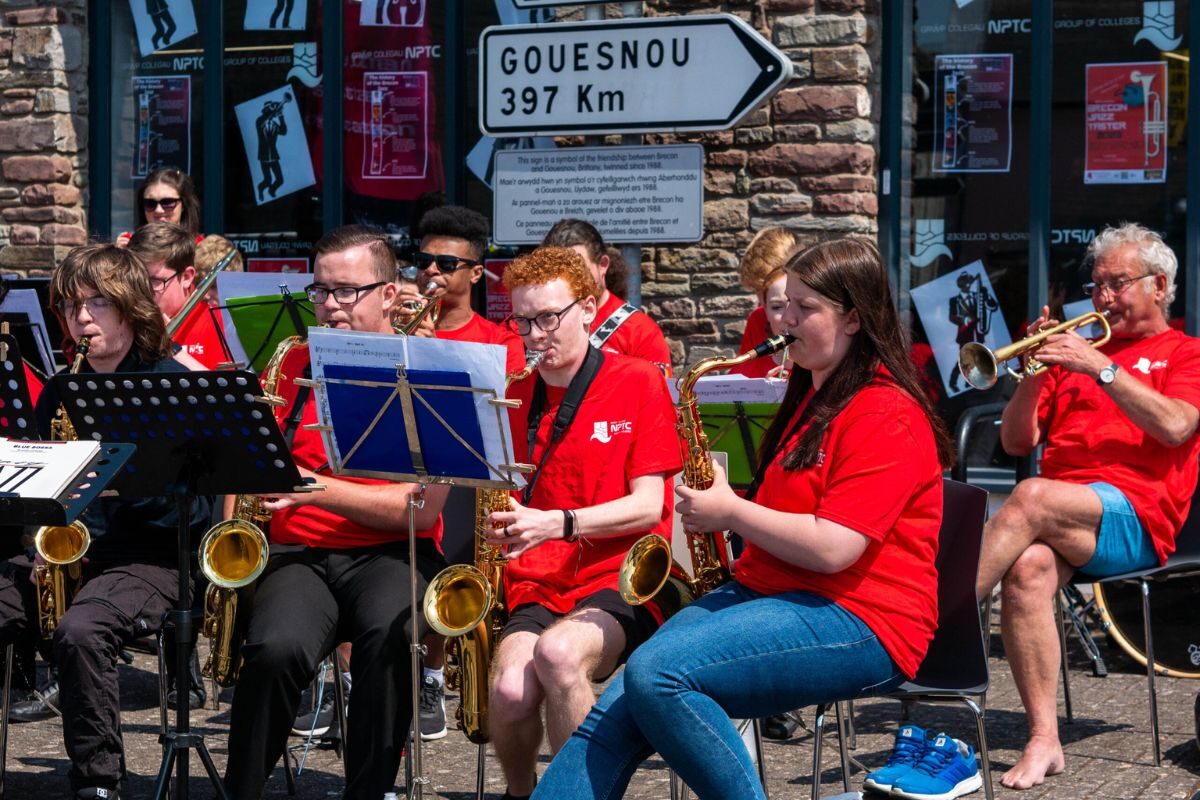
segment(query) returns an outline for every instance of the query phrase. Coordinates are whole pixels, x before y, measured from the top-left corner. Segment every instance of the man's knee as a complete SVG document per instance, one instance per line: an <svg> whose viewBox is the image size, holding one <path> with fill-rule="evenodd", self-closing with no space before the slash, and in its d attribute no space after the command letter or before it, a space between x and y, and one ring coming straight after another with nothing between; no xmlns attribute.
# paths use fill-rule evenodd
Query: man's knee
<svg viewBox="0 0 1200 800"><path fill-rule="evenodd" d="M301 640L286 636L269 636L259 640L246 642L241 649L244 662L240 672L243 677L256 676L260 678L276 676L282 674L303 675L314 670L313 657Z"/></svg>
<svg viewBox="0 0 1200 800"><path fill-rule="evenodd" d="M1025 549L1012 565L1005 576L1002 583L1003 599L1005 603L1019 603L1035 597L1052 596L1058 587L1058 557L1050 547L1040 543L1035 543Z"/></svg>
<svg viewBox="0 0 1200 800"><path fill-rule="evenodd" d="M1045 523L1049 512L1054 508L1054 493L1057 481L1037 477L1023 480L1016 484L1013 491L1002 507L1004 514L998 514L994 522L1003 525L1006 515L1017 515L1028 525L1036 529Z"/></svg>
<svg viewBox="0 0 1200 800"><path fill-rule="evenodd" d="M569 687L590 678L589 672L602 654L594 652L587 641L573 634L570 627L561 625L550 628L540 636L534 650L534 664L539 680L548 692Z"/></svg>
<svg viewBox="0 0 1200 800"><path fill-rule="evenodd" d="M540 694L527 669L521 666L511 665L498 667L493 677L490 694L490 698L493 721L503 725L538 713L540 701Z"/></svg>
<svg viewBox="0 0 1200 800"><path fill-rule="evenodd" d="M77 604L61 617L55 629L52 640L52 647L57 656L80 650L94 650L115 649L117 642L117 635L112 622L103 614L93 612L97 611L92 604Z"/></svg>

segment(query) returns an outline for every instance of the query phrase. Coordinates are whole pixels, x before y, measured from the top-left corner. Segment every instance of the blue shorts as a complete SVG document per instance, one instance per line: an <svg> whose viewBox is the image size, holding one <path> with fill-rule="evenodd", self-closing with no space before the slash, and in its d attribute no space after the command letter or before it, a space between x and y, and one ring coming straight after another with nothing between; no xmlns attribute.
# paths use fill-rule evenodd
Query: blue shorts
<svg viewBox="0 0 1200 800"><path fill-rule="evenodd" d="M1145 531L1128 499L1120 490L1108 483L1098 482L1089 485L1102 502L1103 512L1095 551L1091 559L1079 569L1088 575L1100 578L1156 566L1158 559L1150 538Z"/></svg>

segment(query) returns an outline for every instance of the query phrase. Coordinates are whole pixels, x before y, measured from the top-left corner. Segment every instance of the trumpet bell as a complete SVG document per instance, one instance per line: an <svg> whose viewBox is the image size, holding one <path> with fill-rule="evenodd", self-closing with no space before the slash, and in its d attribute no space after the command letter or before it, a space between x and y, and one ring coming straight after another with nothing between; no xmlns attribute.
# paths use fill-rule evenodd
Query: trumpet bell
<svg viewBox="0 0 1200 800"><path fill-rule="evenodd" d="M255 581L265 568L269 550L265 534L257 526L238 519L230 519L217 524L207 532L201 542L199 551L201 571L213 585L228 589L238 589Z"/></svg>
<svg viewBox="0 0 1200 800"><path fill-rule="evenodd" d="M474 566L461 564L450 566L437 574L428 586L424 596L423 609L427 621L433 629L444 636L451 637L461 636L474 629L486 618L494 600L492 587L484 574Z"/></svg>
<svg viewBox="0 0 1200 800"><path fill-rule="evenodd" d="M641 605L653 598L666 583L671 573L673 561L669 542L662 536L655 534L649 534L637 540L626 555L619 572L619 591L622 598L628 605Z"/></svg>
<svg viewBox="0 0 1200 800"><path fill-rule="evenodd" d="M989 349L981 343L966 343L960 350L959 357L959 368L962 375L969 384L976 389L983 390L989 389L997 383L999 378L999 365L995 357Z"/></svg>
<svg viewBox="0 0 1200 800"><path fill-rule="evenodd" d="M35 533L34 542L35 549L46 563L58 565L65 565L75 563L83 557L90 545L90 532L82 522L76 521L66 526L43 526Z"/></svg>

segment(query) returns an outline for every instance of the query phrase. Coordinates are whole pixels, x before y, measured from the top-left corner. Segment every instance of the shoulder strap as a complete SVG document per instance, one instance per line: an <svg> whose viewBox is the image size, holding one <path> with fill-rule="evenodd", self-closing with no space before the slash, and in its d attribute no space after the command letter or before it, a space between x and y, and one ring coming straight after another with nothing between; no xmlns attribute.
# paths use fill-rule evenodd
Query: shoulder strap
<svg viewBox="0 0 1200 800"><path fill-rule="evenodd" d="M640 309L626 302L616 309L589 337L590 342L593 347L599 349L626 320Z"/></svg>
<svg viewBox="0 0 1200 800"><path fill-rule="evenodd" d="M523 502L529 503L536 481L551 451L572 423L589 388L599 371L604 361L603 353L595 347L589 347L585 360L571 381L555 416L550 438L539 462L524 491ZM539 374L536 381L530 407L527 432L528 452L532 455L541 420L545 413L546 391L544 382Z"/></svg>
<svg viewBox="0 0 1200 800"><path fill-rule="evenodd" d="M311 390L308 385L300 385L297 390L290 412L285 419L283 434L290 452L293 446L294 437L303 417L303 412ZM303 377L311 380L311 363L304 367Z"/></svg>

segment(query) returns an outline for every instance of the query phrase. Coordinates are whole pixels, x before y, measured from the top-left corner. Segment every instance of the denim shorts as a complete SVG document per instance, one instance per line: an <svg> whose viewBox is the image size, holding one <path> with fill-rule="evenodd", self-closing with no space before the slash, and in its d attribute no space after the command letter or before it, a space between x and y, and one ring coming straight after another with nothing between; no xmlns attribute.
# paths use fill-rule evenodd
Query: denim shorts
<svg viewBox="0 0 1200 800"><path fill-rule="evenodd" d="M1098 482L1088 485L1101 499L1103 511L1095 552L1092 557L1080 570L1088 575L1100 578L1155 566L1158 561L1151 539L1142 526L1129 500L1120 490L1108 483Z"/></svg>

